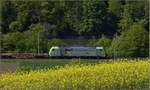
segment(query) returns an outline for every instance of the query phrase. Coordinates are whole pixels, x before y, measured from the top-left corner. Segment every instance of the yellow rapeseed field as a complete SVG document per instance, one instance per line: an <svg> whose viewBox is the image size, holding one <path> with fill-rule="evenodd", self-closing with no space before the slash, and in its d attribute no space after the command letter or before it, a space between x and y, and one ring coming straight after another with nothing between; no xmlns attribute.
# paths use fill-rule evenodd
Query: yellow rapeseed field
<svg viewBox="0 0 150 90"><path fill-rule="evenodd" d="M135 61L132 60L128 61L116 61L108 63L107 62L95 64L96 65L82 65L66 66L62 68L55 70L51 69L45 70L40 70L32 71L28 73L22 72L24 73L12 73L2 74L0 77L0 90L132 90L134 89L139 90L143 90L148 89L149 82L148 71L149 64L147 60L141 61Z"/></svg>

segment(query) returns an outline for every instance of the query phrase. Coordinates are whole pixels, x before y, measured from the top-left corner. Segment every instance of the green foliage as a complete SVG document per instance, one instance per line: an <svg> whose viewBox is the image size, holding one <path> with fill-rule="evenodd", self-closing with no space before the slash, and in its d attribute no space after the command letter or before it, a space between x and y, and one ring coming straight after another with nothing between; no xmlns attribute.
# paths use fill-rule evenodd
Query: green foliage
<svg viewBox="0 0 150 90"><path fill-rule="evenodd" d="M113 13L117 16L120 17L122 9L122 6L121 1L117 0L109 0L108 2L109 8L108 6L108 11Z"/></svg>
<svg viewBox="0 0 150 90"><path fill-rule="evenodd" d="M106 54L110 53L108 52L108 48L109 48L111 44L111 40L104 35L102 35L102 37L96 42L96 46L103 46L106 53Z"/></svg>
<svg viewBox="0 0 150 90"><path fill-rule="evenodd" d="M9 25L14 19L15 21L16 15L16 10L15 10L13 2L4 0L1 1L1 7L0 5L1 9L1 20L0 18L1 22L1 29L2 27L1 31L4 33L10 32L9 31Z"/></svg>
<svg viewBox="0 0 150 90"><path fill-rule="evenodd" d="M42 52L47 51L47 38L45 33L44 30L43 32L44 28L42 24L34 24L30 26L29 31L23 32L24 33L19 32L15 32L6 34L3 36L3 46L4 50L9 51L9 50L13 51L26 52L34 52L36 53L38 49L38 43L39 41L40 51Z"/></svg>
<svg viewBox="0 0 150 90"><path fill-rule="evenodd" d="M111 42L111 40L104 35L102 35L102 36L98 41L96 44L97 46L101 46L106 47L106 48L110 46Z"/></svg>
<svg viewBox="0 0 150 90"><path fill-rule="evenodd" d="M53 46L62 46L67 44L62 40L60 39L52 39L48 41L48 46L47 44L48 48L47 46L48 50Z"/></svg>
<svg viewBox="0 0 150 90"><path fill-rule="evenodd" d="M137 22L143 19L147 19L144 17L147 16L148 10L147 8L148 4L147 5L148 1L146 0L144 0L140 2L128 1L126 1L126 3L123 7L123 12L121 14L122 19L121 19L119 24L117 25L119 25L121 29L120 28L121 32L129 29L130 26L135 22Z"/></svg>
<svg viewBox="0 0 150 90"><path fill-rule="evenodd" d="M69 23L70 30L71 29L77 31L78 29L78 27L82 18L83 12L83 1L74 1L76 0L69 2L71 1L65 1L65 5L64 10L65 11L64 14L65 14L64 18L65 22Z"/></svg>
<svg viewBox="0 0 150 90"><path fill-rule="evenodd" d="M125 57L137 57L148 56L148 47L149 49L148 44L149 46L148 41L148 33L145 29L144 26L145 28L144 20L143 20L141 21L140 21L136 23L135 23L131 26L130 26L129 30L126 30L118 39L113 41L111 48L112 48L111 50L115 48L116 51L118 56Z"/></svg>
<svg viewBox="0 0 150 90"><path fill-rule="evenodd" d="M116 50L117 52L119 38L116 33L113 39L109 48L108 49L108 53L107 51L108 57L115 57L117 55Z"/></svg>
<svg viewBox="0 0 150 90"><path fill-rule="evenodd" d="M47 37L44 31L44 26L41 24L33 24L32 26L31 24L29 31L24 32L24 36L27 38L25 38L26 42L26 46L28 50L26 51L33 52L37 52L38 48L38 44L39 44L39 48L40 52L46 51L47 49Z"/></svg>
<svg viewBox="0 0 150 90"><path fill-rule="evenodd" d="M82 65L94 65L100 62L98 61L100 60L86 60L72 59L73 60L65 59L63 60L59 59L55 60L45 59L44 60L42 59L38 60L34 59L30 60L23 61L25 60L21 61L23 60L19 61L16 61L16 62L18 66L17 70L15 72L19 73L20 72L29 72L33 70L39 70L46 69L44 70L49 69L57 69L65 67L63 66L67 66ZM5 61L3 63L8 63L11 61ZM103 60L102 62L104 62Z"/></svg>
<svg viewBox="0 0 150 90"><path fill-rule="evenodd" d="M3 35L3 42L2 40L3 44L2 42L3 46L2 44L4 50L9 51L24 51L25 47L25 44L23 36L22 37L23 34L19 32L14 32L16 33L9 33L5 35Z"/></svg>
<svg viewBox="0 0 150 90"><path fill-rule="evenodd" d="M13 22L9 25L9 27L10 31L15 32L15 31L19 31L21 26L19 22L15 21Z"/></svg>
<svg viewBox="0 0 150 90"><path fill-rule="evenodd" d="M125 30L129 29L129 28L133 23L133 19L131 15L131 11L130 7L132 7L128 4L124 6L124 11L122 13L122 19L121 19L119 24L118 22L120 29L121 27L120 32L126 31Z"/></svg>
<svg viewBox="0 0 150 90"><path fill-rule="evenodd" d="M105 18L106 10L106 5L103 1L95 0L94 1L88 0L89 1L84 1L83 4L83 14L81 22L79 25L78 32L82 35L86 35L84 36L90 35L92 36L93 35L97 36L98 32L100 34L102 33L101 28L102 30L103 23L102 23Z"/></svg>

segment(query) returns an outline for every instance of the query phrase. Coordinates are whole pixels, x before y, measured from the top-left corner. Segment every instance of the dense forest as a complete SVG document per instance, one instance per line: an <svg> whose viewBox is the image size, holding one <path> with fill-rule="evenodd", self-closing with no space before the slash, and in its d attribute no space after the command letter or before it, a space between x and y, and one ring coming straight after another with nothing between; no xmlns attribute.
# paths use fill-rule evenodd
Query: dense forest
<svg viewBox="0 0 150 90"><path fill-rule="evenodd" d="M149 48L149 0L138 0L140 1L132 0L134 1L128 0L42 0L11 0L1 0L0 4L1 8L1 18L0 16L1 24L1 51L29 52L36 53L38 52L38 47L40 53L45 52L47 53L51 46L58 45L60 46L65 45L76 45L97 46L104 46L107 56L112 56L117 55L117 57L144 57L148 56Z"/></svg>

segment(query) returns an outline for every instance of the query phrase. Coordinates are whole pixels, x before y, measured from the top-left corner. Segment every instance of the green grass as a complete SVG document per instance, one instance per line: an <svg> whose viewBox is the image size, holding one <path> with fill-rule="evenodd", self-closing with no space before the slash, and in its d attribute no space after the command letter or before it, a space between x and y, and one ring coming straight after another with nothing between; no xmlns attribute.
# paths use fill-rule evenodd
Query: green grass
<svg viewBox="0 0 150 90"><path fill-rule="evenodd" d="M86 65L91 64L89 65L94 65L94 64L102 62L102 60L88 60L84 59L80 60L74 59L70 60L66 59L63 60L62 58L62 60L58 59L54 60L56 59L52 60L47 60L48 59L44 60L28 60L22 61L24 60L16 62L18 63L17 73L18 72L23 71L28 72L34 70L47 69L51 69L49 68L54 69L58 69L63 67L67 65L71 66L74 65L78 65L82 64Z"/></svg>
<svg viewBox="0 0 150 90"><path fill-rule="evenodd" d="M0 90L101 90L107 90L114 89L112 90L120 89L118 90L126 89L128 90L135 89L139 90L148 89L148 84L149 80L148 75L148 61L135 61L129 60L131 61L113 61L94 64L85 64L65 65L64 67L56 69L50 69L30 70L32 71L25 73L26 72L15 73L11 74L13 73L2 74L0 77Z"/></svg>

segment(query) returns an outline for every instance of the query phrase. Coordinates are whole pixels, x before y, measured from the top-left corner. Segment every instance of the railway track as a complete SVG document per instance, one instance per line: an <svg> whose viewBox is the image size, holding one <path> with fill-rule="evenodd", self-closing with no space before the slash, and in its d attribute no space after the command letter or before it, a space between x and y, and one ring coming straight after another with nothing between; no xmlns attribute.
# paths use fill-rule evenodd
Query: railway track
<svg viewBox="0 0 150 90"><path fill-rule="evenodd" d="M22 59L26 59L39 58L49 58L49 55L46 53L39 53L41 54L33 53L0 53L0 58L4 59L7 58L5 59L9 58Z"/></svg>

